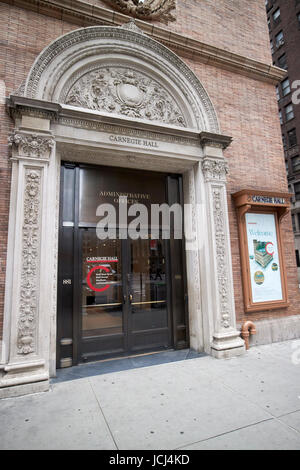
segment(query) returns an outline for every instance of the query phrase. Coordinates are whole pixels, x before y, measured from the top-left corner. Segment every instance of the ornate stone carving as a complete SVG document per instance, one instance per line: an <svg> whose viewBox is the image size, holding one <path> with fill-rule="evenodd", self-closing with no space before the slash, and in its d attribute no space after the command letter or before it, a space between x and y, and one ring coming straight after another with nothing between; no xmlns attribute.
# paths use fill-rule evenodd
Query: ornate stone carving
<svg viewBox="0 0 300 470"><path fill-rule="evenodd" d="M182 113L175 101L157 82L141 73L133 70L119 67L105 67L88 72L77 80L68 92L63 101L67 104L110 113L119 114L134 118L143 119L165 123L183 127L186 127L186 123Z"/></svg>
<svg viewBox="0 0 300 470"><path fill-rule="evenodd" d="M202 162L202 170L204 175L205 181L226 181L226 176L229 172L229 168L227 163L225 160L209 158L205 158Z"/></svg>
<svg viewBox="0 0 300 470"><path fill-rule="evenodd" d="M82 61L85 57L89 63L94 62L95 57L103 56L117 50L131 63L137 58L143 61L146 54L158 70L163 70L170 83L176 85L189 104L191 117L195 120L195 124L189 123L190 127L215 133L219 133L219 126L215 111L210 99L198 78L184 62L169 49L144 34L137 34L124 28L116 27L97 26L71 31L50 44L37 58L27 79L24 93L26 97L54 101L53 97L58 89L58 85L63 82L63 78L77 59L78 48L80 48ZM61 102L60 98L54 100ZM46 77L46 83L42 78Z"/></svg>
<svg viewBox="0 0 300 470"><path fill-rule="evenodd" d="M25 193L23 215L22 248L22 262L21 277L20 300L20 306L18 322L18 339L17 344L18 350L18 354L25 355L35 352L35 340L37 308L38 274L38 262L40 229L40 202L41 170L37 170L27 169L25 175Z"/></svg>
<svg viewBox="0 0 300 470"><path fill-rule="evenodd" d="M128 15L145 20L157 20L162 22L166 24L169 22L176 21L176 17L171 13L176 7L176 0L104 0L105 3L127 15Z"/></svg>
<svg viewBox="0 0 300 470"><path fill-rule="evenodd" d="M37 159L49 159L51 150L54 145L54 140L51 136L47 136L36 134L29 134L14 132L9 138L9 145L16 150L17 155L30 158Z"/></svg>
<svg viewBox="0 0 300 470"><path fill-rule="evenodd" d="M134 19L132 17L129 21L129 22L123 24L120 28L130 31L135 32L141 34L145 34L136 24Z"/></svg>
<svg viewBox="0 0 300 470"><path fill-rule="evenodd" d="M229 282L227 273L228 269L226 259L226 249L225 245L226 241L226 237L224 228L225 224L222 197L223 188L213 188L213 206L214 216L215 234L216 248L217 266L218 286L221 314L221 323L224 328L228 328L230 325L230 315L228 303Z"/></svg>

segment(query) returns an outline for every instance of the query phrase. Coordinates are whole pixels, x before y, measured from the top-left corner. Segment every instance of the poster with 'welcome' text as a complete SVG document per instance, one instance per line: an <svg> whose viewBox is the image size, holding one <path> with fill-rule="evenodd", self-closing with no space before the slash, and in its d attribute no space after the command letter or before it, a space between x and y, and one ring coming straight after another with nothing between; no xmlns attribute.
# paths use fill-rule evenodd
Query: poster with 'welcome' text
<svg viewBox="0 0 300 470"><path fill-rule="evenodd" d="M252 297L253 303L283 300L283 298L278 248L276 228L275 218L275 214L253 213L246 213L246 225L251 283Z"/></svg>

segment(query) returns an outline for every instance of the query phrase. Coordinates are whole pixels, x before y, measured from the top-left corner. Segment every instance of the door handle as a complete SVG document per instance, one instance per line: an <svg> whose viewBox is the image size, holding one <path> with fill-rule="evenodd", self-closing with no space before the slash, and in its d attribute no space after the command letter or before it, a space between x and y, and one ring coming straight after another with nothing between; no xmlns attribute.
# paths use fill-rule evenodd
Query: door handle
<svg viewBox="0 0 300 470"><path fill-rule="evenodd" d="M130 304L131 303L133 299L132 293L131 295L130 293L128 297L129 299ZM127 297L126 295L123 295L123 302L126 303Z"/></svg>

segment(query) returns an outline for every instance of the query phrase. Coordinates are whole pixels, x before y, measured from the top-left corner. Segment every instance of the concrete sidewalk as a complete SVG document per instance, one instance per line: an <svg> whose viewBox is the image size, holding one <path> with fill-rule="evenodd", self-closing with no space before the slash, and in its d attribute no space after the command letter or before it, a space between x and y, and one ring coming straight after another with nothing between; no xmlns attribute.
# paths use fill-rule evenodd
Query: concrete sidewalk
<svg viewBox="0 0 300 470"><path fill-rule="evenodd" d="M54 381L49 392L17 398L4 399L0 401L0 449L183 449L300 449L300 340L252 348L242 357L222 361L207 356L76 379L70 378L66 381Z"/></svg>

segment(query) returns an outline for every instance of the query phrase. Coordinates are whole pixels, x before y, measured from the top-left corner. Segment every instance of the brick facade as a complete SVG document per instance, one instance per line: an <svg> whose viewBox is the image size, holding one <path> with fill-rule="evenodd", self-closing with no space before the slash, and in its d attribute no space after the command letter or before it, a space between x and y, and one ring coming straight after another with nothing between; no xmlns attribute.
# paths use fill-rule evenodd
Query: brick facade
<svg viewBox="0 0 300 470"><path fill-rule="evenodd" d="M251 188L287 191L287 184L276 98L274 85L206 64L184 58L184 60L196 74L206 89L215 107L220 123L222 133L233 137L233 144L225 151L229 161L230 171L228 183L228 196L236 310L238 322L242 321L246 316L244 312L236 213L231 198L231 194L245 187ZM260 0L249 2L245 0L200 1L192 0L184 0L178 3L177 12L177 22L169 24L166 28L238 54L270 64L271 58L265 14L264 2ZM5 83L6 96L18 89L26 77L34 60L44 47L61 35L82 26L71 22L25 9L1 2L0 7L1 28L0 35L0 84ZM0 271L0 332L2 325L6 251L10 182L10 163L8 157L7 138L12 129L12 121L6 113L4 100L0 99L0 113L1 132L0 141L1 182ZM297 281L293 234L290 215L284 219L283 228L290 308L271 312L264 312L248 315L252 319L261 319L280 316L299 314L299 306L300 296ZM108 7L103 2L93 2Z"/></svg>
<svg viewBox="0 0 300 470"><path fill-rule="evenodd" d="M296 253L296 257L298 265L298 280L300 284L300 145L300 105L292 103L292 95L294 90L292 86L294 82L300 79L300 58L299 54L300 32L300 0L269 0L266 4L266 9L269 27L270 39L272 46L273 64L280 65L286 69L286 76L282 82L278 86L278 107L282 117L282 124L281 129L284 146L287 172L290 192L295 192L295 197L293 201L292 208ZM286 114L286 107L292 104L293 116L290 120ZM283 36L283 40L279 43L275 40L281 32Z"/></svg>

